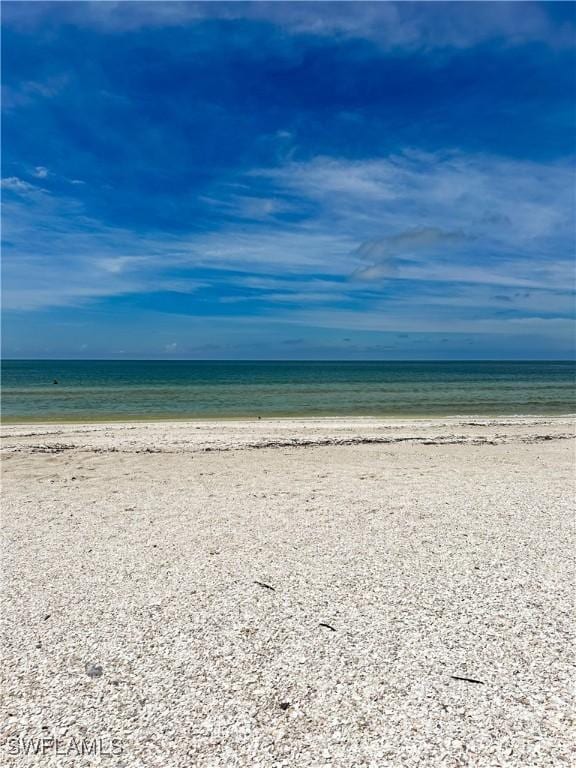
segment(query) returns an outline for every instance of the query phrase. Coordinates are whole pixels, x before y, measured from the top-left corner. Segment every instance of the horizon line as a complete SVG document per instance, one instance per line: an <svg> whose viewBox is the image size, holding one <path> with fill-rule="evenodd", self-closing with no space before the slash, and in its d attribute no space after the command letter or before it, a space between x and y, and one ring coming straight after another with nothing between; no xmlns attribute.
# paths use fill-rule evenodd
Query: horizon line
<svg viewBox="0 0 576 768"><path fill-rule="evenodd" d="M223 362L238 363L327 363L331 362L344 363L458 363L493 362L524 363L557 363L561 362L576 363L576 358L462 358L439 358L429 359L419 358L407 359L403 358L371 359L353 359L331 358L313 359L291 358L179 358L118 358L100 357L90 358L66 357L62 358L34 357L12 358L0 358L0 364L7 362L117 362L121 363L130 362L152 362L173 363L180 362L213 363Z"/></svg>

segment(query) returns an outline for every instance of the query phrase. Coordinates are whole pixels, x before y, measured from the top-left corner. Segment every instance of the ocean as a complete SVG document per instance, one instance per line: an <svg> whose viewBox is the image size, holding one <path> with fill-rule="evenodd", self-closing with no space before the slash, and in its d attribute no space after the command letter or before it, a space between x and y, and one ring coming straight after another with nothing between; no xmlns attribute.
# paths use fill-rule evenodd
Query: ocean
<svg viewBox="0 0 576 768"><path fill-rule="evenodd" d="M223 418L265 416L336 416L340 415L406 417L461 415L510 415L563 414L576 412L576 362L325 362L123 361L5 360L2 369L2 415L4 422L92 421L146 419Z"/></svg>

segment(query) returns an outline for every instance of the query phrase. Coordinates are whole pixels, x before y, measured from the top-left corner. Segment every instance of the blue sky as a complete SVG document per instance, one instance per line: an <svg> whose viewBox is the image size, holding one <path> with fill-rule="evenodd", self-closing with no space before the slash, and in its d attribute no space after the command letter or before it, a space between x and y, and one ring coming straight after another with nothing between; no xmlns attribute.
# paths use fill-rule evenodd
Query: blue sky
<svg viewBox="0 0 576 768"><path fill-rule="evenodd" d="M574 193L575 5L570 3L351 3L3 2L3 347L7 357L387 359L560 359L574 356Z"/></svg>

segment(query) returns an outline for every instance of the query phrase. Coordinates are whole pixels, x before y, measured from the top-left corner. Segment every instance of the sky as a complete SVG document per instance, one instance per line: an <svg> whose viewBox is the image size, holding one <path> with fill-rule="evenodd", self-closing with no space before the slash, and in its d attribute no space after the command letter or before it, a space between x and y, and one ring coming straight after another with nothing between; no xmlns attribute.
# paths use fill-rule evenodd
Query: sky
<svg viewBox="0 0 576 768"><path fill-rule="evenodd" d="M574 3L364 2L2 2L2 245L3 353L8 358L213 359L568 359L574 356L574 333L576 20Z"/></svg>

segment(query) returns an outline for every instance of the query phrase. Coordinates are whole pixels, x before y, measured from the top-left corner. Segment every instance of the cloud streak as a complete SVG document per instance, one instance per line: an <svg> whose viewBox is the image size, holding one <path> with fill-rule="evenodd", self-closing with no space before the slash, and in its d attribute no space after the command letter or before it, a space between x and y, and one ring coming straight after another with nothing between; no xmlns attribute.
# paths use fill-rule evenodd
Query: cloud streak
<svg viewBox="0 0 576 768"><path fill-rule="evenodd" d="M387 277L391 277L398 274L402 263L418 254L432 254L436 251L445 251L459 245L463 245L471 239L461 232L444 232L432 226L407 231L393 236L380 238L366 241L359 246L355 253L357 257L368 262L368 266L359 268L353 272L352 277L361 280L376 280Z"/></svg>
<svg viewBox="0 0 576 768"><path fill-rule="evenodd" d="M221 2L216 3L180 2L101 2L97 0L89 2L4 3L4 23L23 30L32 30L42 27L49 29L67 24L99 29L110 33L123 34L145 29L191 26L207 21L226 23L241 21L270 25L288 34L331 39L343 38L365 40L389 50L462 49L495 39L508 46L539 42L561 47L574 45L574 22L569 14L559 21L542 4L533 2L451 3L447 14L445 2L428 6L415 2Z"/></svg>
<svg viewBox="0 0 576 768"><path fill-rule="evenodd" d="M107 225L87 215L79 198L52 194L29 182L12 176L1 181L5 192L5 300L8 306L25 309L79 302L101 297L160 290L167 285L179 285L172 272L180 269L188 292L204 282L195 277L202 270L213 270L212 282L225 284L239 273L257 276L294 276L305 282L321 275L346 281L347 292L361 291L361 281L445 282L448 286L464 283L557 290L564 290L570 275L571 222L574 212L568 170L562 166L515 163L498 158L464 156L459 153L435 155L411 152L360 163L324 158L251 172L238 180L249 190L265 178L274 203L268 216L237 210L215 231L177 235L147 235ZM289 204L305 212L299 221L283 221L274 214Z"/></svg>

